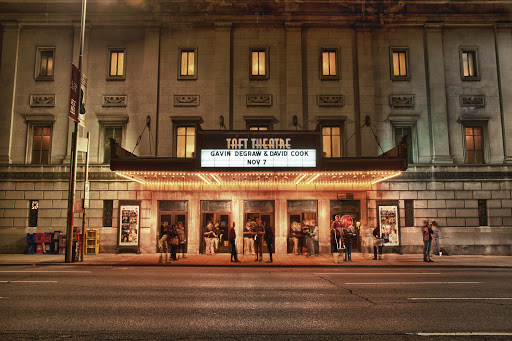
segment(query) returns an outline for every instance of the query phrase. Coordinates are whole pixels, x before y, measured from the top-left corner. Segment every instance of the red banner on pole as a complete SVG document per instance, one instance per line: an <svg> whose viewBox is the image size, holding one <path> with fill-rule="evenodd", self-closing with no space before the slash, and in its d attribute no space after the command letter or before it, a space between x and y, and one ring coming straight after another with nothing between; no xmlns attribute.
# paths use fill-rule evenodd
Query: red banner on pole
<svg viewBox="0 0 512 341"><path fill-rule="evenodd" d="M76 122L78 121L79 109L78 99L78 95L80 79L80 72L78 68L72 63L72 74L70 86L70 94L69 117Z"/></svg>

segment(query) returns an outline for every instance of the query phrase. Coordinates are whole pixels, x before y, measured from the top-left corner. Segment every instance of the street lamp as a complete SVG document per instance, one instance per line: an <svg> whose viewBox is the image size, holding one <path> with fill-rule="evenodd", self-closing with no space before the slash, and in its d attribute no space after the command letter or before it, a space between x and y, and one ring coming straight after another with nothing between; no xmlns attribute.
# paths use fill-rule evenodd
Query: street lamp
<svg viewBox="0 0 512 341"><path fill-rule="evenodd" d="M74 205L75 199L77 157L78 123L79 112L77 112L77 117L74 123L74 132L72 136L70 171L67 217L67 225L66 234L67 232L66 245L65 262L68 263L73 262L72 256L73 236ZM80 45L78 67L79 72L78 95L77 101L78 105L78 111L82 110L83 91L80 91L82 80L82 61L84 45L85 20L86 14L86 4L87 0L81 0L81 20L80 41Z"/></svg>

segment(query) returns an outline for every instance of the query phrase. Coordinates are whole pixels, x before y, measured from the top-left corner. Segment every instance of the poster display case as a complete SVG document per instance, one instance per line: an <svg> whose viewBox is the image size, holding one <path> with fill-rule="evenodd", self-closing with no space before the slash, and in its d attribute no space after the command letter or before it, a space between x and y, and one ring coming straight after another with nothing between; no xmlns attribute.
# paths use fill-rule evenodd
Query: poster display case
<svg viewBox="0 0 512 341"><path fill-rule="evenodd" d="M130 252L135 252L139 253L140 237L140 206L131 204L132 205L120 205L119 218L119 227L117 252L126 251Z"/></svg>
<svg viewBox="0 0 512 341"><path fill-rule="evenodd" d="M388 240L385 245L388 246L399 246L400 244L399 238L398 219L398 205L380 205L378 208L379 219L380 233Z"/></svg>

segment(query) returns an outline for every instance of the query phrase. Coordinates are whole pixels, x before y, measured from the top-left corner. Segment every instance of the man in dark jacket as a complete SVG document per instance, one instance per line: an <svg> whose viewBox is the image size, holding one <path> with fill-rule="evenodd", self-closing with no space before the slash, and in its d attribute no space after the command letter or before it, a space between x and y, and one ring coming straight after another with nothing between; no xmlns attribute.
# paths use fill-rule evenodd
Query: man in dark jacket
<svg viewBox="0 0 512 341"><path fill-rule="evenodd" d="M228 237L231 247L231 262L239 262L237 258L237 254L235 242L236 238L235 226L235 222L233 222L231 227L229 230Z"/></svg>
<svg viewBox="0 0 512 341"><path fill-rule="evenodd" d="M265 232L264 237L267 244L267 246L269 254L269 261L266 262L268 263L273 263L272 254L274 250L274 242L275 234L273 229L267 221L265 221L264 226Z"/></svg>
<svg viewBox="0 0 512 341"><path fill-rule="evenodd" d="M255 249L256 257L255 261L262 261L262 253L263 243L264 233L264 229L261 223L261 219L258 218L256 221L256 226L255 226L253 231L255 235Z"/></svg>

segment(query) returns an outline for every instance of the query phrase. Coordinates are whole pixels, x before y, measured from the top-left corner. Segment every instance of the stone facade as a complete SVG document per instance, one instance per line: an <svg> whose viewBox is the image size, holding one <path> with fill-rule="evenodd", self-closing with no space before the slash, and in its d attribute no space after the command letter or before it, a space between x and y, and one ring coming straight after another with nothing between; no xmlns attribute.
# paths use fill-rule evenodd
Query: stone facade
<svg viewBox="0 0 512 341"><path fill-rule="evenodd" d="M199 226L198 192L185 193L153 191L115 176L104 163L104 129L111 125L122 127L122 147L132 152L149 115L154 142L144 136L134 153L140 156L176 157L176 124L200 116L203 130L224 129L219 124L221 115L227 130L247 130L247 117L271 120L274 130L313 130L326 121L336 121L342 129L344 157L376 156L398 144L395 128L410 128L412 153L408 172L364 191L350 189L361 203L361 220L366 229L377 224L377 205L382 202L397 202L400 208L401 252L421 251L420 225L424 219L436 219L441 227L446 253L512 254L512 88L501 85L512 83L512 28L507 4L487 4L481 1L444 4L419 2L333 1L318 3L314 1L190 1L154 0L136 8L113 2L106 17L104 4L90 0L88 6L83 69L88 78L87 123L79 134L91 133L91 207L87 212L87 227L100 227L100 252L113 252L117 239L118 202L136 200L141 202L141 251L156 252L158 201L182 196L189 198L189 226ZM38 2L22 5L0 0L0 119L3 123L0 129L0 252L24 252L26 232L65 229L71 137L68 115L70 64L78 65L80 0L63 1L58 11L49 7L44 19L36 17ZM41 122L52 124L51 165L30 165L31 128ZM317 200L322 252L328 252L328 200L336 200L338 191L319 188L300 195ZM468 165L464 127L483 127L484 165ZM41 47L55 48L54 80L38 80L35 76L36 50ZM286 218L276 211L298 195L278 191L270 195L275 198L278 252L286 249ZM265 48L268 54L268 79L254 80L249 77L250 48ZM108 51L114 47L126 51L126 78L120 81L107 78ZM197 54L197 79L179 79L179 49L194 49ZM398 81L390 75L390 52L394 47L408 52L408 77ZM338 76L325 81L320 74L320 52L324 49L337 50ZM461 50L477 51L477 79L467 80L461 77ZM113 227L102 227L103 199L114 201ZM239 228L243 214L239 205L249 194L239 193L208 193L213 198L235 197ZM39 200L38 228L28 227L29 200ZM405 200L413 200L413 226L405 226ZM480 226L478 200L485 200L487 225ZM263 199L269 194L256 192L249 195ZM77 199L84 194L78 189Z"/></svg>

